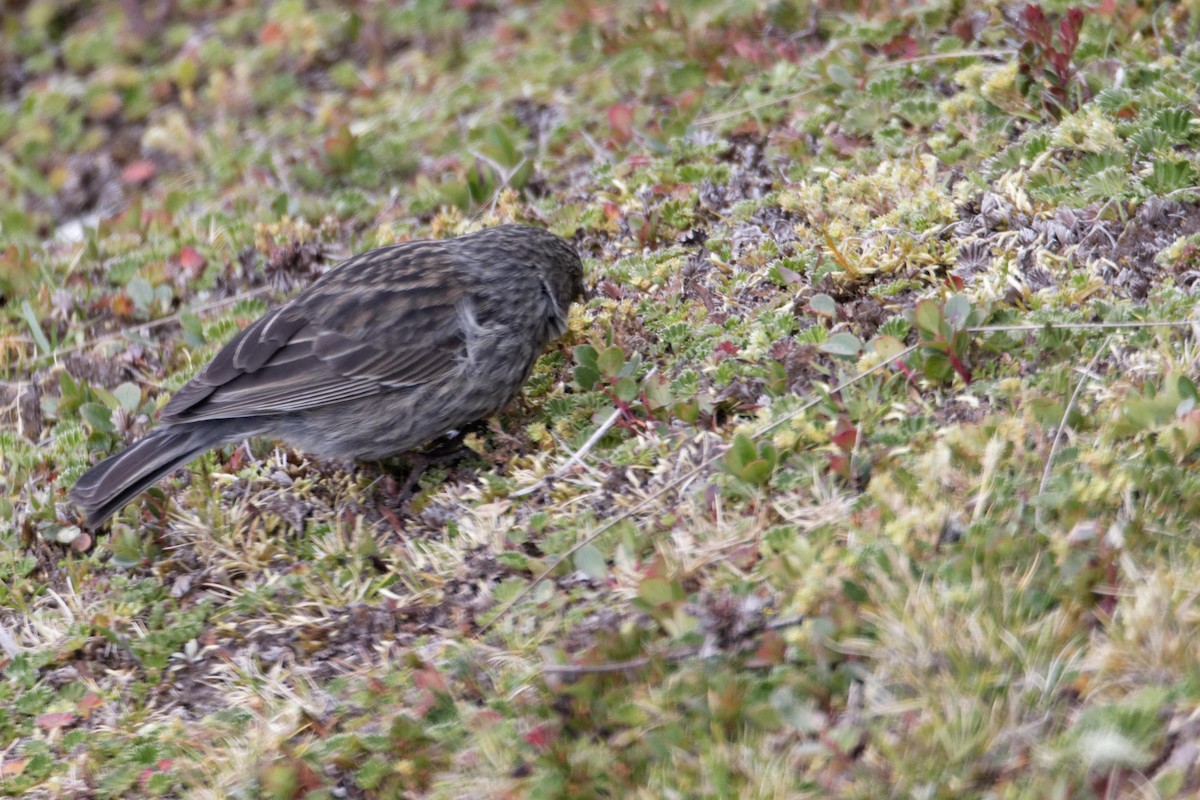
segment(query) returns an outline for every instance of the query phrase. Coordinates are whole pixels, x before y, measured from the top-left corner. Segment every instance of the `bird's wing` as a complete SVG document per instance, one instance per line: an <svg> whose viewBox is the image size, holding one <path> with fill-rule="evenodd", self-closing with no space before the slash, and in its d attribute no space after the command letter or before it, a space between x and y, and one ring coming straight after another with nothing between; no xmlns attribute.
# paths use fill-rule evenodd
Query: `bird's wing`
<svg viewBox="0 0 1200 800"><path fill-rule="evenodd" d="M407 249L400 254L374 250L335 269L358 268L336 277L333 271L296 298L256 321L231 340L197 376L185 384L164 408L159 418L166 423L290 413L367 397L385 391L417 386L450 373L466 355L467 333L464 329L465 290L448 261L454 256L442 249Z"/></svg>

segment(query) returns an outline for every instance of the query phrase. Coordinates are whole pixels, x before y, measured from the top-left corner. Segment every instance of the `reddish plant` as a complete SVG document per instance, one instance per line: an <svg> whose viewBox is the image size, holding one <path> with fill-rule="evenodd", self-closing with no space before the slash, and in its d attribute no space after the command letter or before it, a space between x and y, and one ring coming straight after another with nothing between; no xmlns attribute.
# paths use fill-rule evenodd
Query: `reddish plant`
<svg viewBox="0 0 1200 800"><path fill-rule="evenodd" d="M1019 51L1019 87L1022 93L1031 103L1040 103L1043 112L1054 120L1059 120L1067 113L1075 111L1081 104L1086 87L1078 78L1077 71L1072 62L1077 47L1085 13L1080 7L1071 7L1055 25L1055 20L1048 17L1040 5L1031 3L1026 5L1019 20L1018 29L1024 40Z"/></svg>

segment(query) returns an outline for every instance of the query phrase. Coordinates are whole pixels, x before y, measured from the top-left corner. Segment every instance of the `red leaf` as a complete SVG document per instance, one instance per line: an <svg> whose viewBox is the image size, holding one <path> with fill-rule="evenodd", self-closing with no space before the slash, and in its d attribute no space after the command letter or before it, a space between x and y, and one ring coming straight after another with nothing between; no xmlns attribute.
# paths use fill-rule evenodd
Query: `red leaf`
<svg viewBox="0 0 1200 800"><path fill-rule="evenodd" d="M626 143L632 138L633 110L628 104L618 103L611 106L608 110L608 118L613 140L619 143Z"/></svg>
<svg viewBox="0 0 1200 800"><path fill-rule="evenodd" d="M557 731L548 724L544 724L538 726L524 734L523 738L527 743L540 750L545 750L556 737Z"/></svg>
<svg viewBox="0 0 1200 800"><path fill-rule="evenodd" d="M123 319L131 319L134 312L134 305L123 289L109 298L109 306L114 315Z"/></svg>
<svg viewBox="0 0 1200 800"><path fill-rule="evenodd" d="M142 159L131 162L123 169L121 175L123 180L126 184L135 185L142 184L153 178L156 173L157 168L154 162L147 159Z"/></svg>
<svg viewBox="0 0 1200 800"><path fill-rule="evenodd" d="M778 665L783 663L786 651L786 646L783 640L776 631L771 630L763 634L759 646L754 654L747 662L748 667L758 668Z"/></svg>
<svg viewBox="0 0 1200 800"><path fill-rule="evenodd" d="M848 453L852 451L856 443L857 437L857 428L845 417L841 417L836 424L834 433L831 437L831 441L843 452Z"/></svg>
<svg viewBox="0 0 1200 800"><path fill-rule="evenodd" d="M89 693L80 698L76 703L76 709L81 719L87 719L93 711L103 705L103 701L96 693Z"/></svg>
<svg viewBox="0 0 1200 800"><path fill-rule="evenodd" d="M834 454L829 457L829 468L832 473L841 477L849 481L850 469L850 462L847 456L840 454Z"/></svg>
<svg viewBox="0 0 1200 800"><path fill-rule="evenodd" d="M200 276L207 264L207 259L203 256L191 246L186 246L181 249L178 257L181 265L189 279L194 280Z"/></svg>
<svg viewBox="0 0 1200 800"><path fill-rule="evenodd" d="M283 28L278 22L268 22L261 28L259 36L260 45L271 45L284 44L286 37Z"/></svg>
<svg viewBox="0 0 1200 800"><path fill-rule="evenodd" d="M719 343L716 349L716 353L725 355L726 356L735 356L740 352L740 348L735 344L727 340Z"/></svg>
<svg viewBox="0 0 1200 800"><path fill-rule="evenodd" d="M78 717L72 712L52 712L42 715L36 718L36 724L47 731L68 726L74 723Z"/></svg>
<svg viewBox="0 0 1200 800"><path fill-rule="evenodd" d="M899 34L887 43L883 45L882 49L885 54L893 58L910 59L915 57L920 54L920 48L915 38L908 34Z"/></svg>
<svg viewBox="0 0 1200 800"><path fill-rule="evenodd" d="M428 667L414 672L413 677L414 682L418 687L426 689L439 694L446 694L448 691L445 681L437 671L431 667Z"/></svg>

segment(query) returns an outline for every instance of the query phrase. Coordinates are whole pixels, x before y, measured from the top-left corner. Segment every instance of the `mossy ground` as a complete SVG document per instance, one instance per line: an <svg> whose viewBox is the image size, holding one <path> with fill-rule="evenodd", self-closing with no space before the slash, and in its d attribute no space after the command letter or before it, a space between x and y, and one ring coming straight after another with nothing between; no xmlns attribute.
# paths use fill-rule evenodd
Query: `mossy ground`
<svg viewBox="0 0 1200 800"><path fill-rule="evenodd" d="M1142 323L1188 320L1200 271L1200 53L1197 3L1101 3L1073 17L1064 4L822 2L548 3L418 0L410 4L274 2L32 3L4 15L0 55L0 795L39 797L1173 797L1200 789L1200 567L1196 329ZM540 224L577 241L592 294L532 376L524 398L468 440L478 458L426 474L413 501L396 505L397 480L374 465L323 463L269 441L207 454L118 515L109 534L82 533L64 492L89 464L146 431L160 405L236 330L346 255L405 238L452 235L511 220ZM603 527L525 597L536 576Z"/></svg>

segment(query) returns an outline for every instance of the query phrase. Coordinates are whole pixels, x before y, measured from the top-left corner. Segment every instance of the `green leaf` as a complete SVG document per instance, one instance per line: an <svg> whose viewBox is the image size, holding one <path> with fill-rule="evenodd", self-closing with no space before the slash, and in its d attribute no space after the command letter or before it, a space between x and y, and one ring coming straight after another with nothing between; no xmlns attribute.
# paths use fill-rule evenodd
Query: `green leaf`
<svg viewBox="0 0 1200 800"><path fill-rule="evenodd" d="M133 303L138 311L145 312L149 310L154 297L154 290L152 285L144 278L140 276L135 276L125 285L125 292Z"/></svg>
<svg viewBox="0 0 1200 800"><path fill-rule="evenodd" d="M664 578L647 578L638 585L638 597L652 607L661 606L676 599L676 594L673 585Z"/></svg>
<svg viewBox="0 0 1200 800"><path fill-rule="evenodd" d="M638 392L638 386L636 381L629 377L622 377L618 379L615 388L615 393L618 399L627 403L632 401L637 398Z"/></svg>
<svg viewBox="0 0 1200 800"><path fill-rule="evenodd" d="M598 354L595 348L589 344L575 346L573 352L575 363L582 366L586 366L598 369L597 364Z"/></svg>
<svg viewBox="0 0 1200 800"><path fill-rule="evenodd" d="M37 317L28 300L22 300L21 310L25 321L36 344L43 355L49 355L52 349L50 343L47 338L38 321Z"/></svg>
<svg viewBox="0 0 1200 800"><path fill-rule="evenodd" d="M773 470L778 465L779 457L778 448L769 442L764 442L759 447L759 456L768 463Z"/></svg>
<svg viewBox="0 0 1200 800"><path fill-rule="evenodd" d="M529 569L529 557L523 553L515 550L506 550L496 554L496 562L500 565L510 570L519 571L525 571Z"/></svg>
<svg viewBox="0 0 1200 800"><path fill-rule="evenodd" d="M635 352L628 360L621 369L618 374L619 377L634 377L641 365L641 354Z"/></svg>
<svg viewBox="0 0 1200 800"><path fill-rule="evenodd" d="M1194 401L1200 401L1200 395L1194 382L1185 375L1181 374L1177 376L1177 389L1180 396L1186 399L1190 399Z"/></svg>
<svg viewBox="0 0 1200 800"><path fill-rule="evenodd" d="M940 353L934 352L926 354L923 366L923 372L929 379L939 383L946 383L952 376L954 371L953 366L948 358Z"/></svg>
<svg viewBox="0 0 1200 800"><path fill-rule="evenodd" d="M862 349L862 342L853 334L842 332L834 334L817 347L822 351L838 357L851 358L857 357Z"/></svg>
<svg viewBox="0 0 1200 800"><path fill-rule="evenodd" d="M619 346L607 347L604 352L598 356L597 366L602 376L613 377L617 376L625 362L625 356L623 351Z"/></svg>
<svg viewBox="0 0 1200 800"><path fill-rule="evenodd" d="M944 312L944 319L951 329L957 331L965 327L971 311L971 306L969 301L964 295L956 294L946 301Z"/></svg>
<svg viewBox="0 0 1200 800"><path fill-rule="evenodd" d="M672 400L669 383L665 377L660 375L654 375L643 383L643 390L649 403L652 408L660 408L670 404Z"/></svg>
<svg viewBox="0 0 1200 800"><path fill-rule="evenodd" d="M605 558L598 548L593 545L589 544L581 548L574 556L574 564L576 568L594 580L602 580L606 578L608 573L608 566Z"/></svg>
<svg viewBox="0 0 1200 800"><path fill-rule="evenodd" d="M687 424L693 424L698 421L700 413L700 406L698 401L693 399L676 403L673 409L673 413L678 419Z"/></svg>
<svg viewBox="0 0 1200 800"><path fill-rule="evenodd" d="M858 82L846 68L838 64L831 64L828 69L829 78L835 83L844 88L854 90L858 89Z"/></svg>
<svg viewBox="0 0 1200 800"><path fill-rule="evenodd" d="M582 365L575 368L574 373L574 380L577 386L584 390L591 390L597 383L600 379L600 373L595 367L591 366Z"/></svg>
<svg viewBox="0 0 1200 800"><path fill-rule="evenodd" d="M760 486L767 485L774 470L774 465L764 459L757 459L745 465L739 477L749 483Z"/></svg>
<svg viewBox="0 0 1200 800"><path fill-rule="evenodd" d="M853 581L844 579L842 581L842 591L850 600L861 605L869 601L869 594L863 586Z"/></svg>
<svg viewBox="0 0 1200 800"><path fill-rule="evenodd" d="M906 349L902 341L894 336L887 335L880 336L873 340L872 344L875 351L881 358L888 361L893 360Z"/></svg>
<svg viewBox="0 0 1200 800"><path fill-rule="evenodd" d="M106 406L97 402L89 402L81 405L79 409L80 415L92 429L104 433L113 433L114 427L111 418L111 410Z"/></svg>
<svg viewBox="0 0 1200 800"><path fill-rule="evenodd" d="M757 451L753 442L747 435L739 433L733 439L726 455L726 463L735 474L740 475L745 466L757 458Z"/></svg>
<svg viewBox="0 0 1200 800"><path fill-rule="evenodd" d="M135 411L141 401L141 390L137 385L130 382L124 382L113 390L113 394L117 401L120 407L128 411Z"/></svg>
<svg viewBox="0 0 1200 800"><path fill-rule="evenodd" d="M99 386L94 386L89 388L95 396L97 400L111 410L115 410L120 407L120 403L114 394L110 392L103 387Z"/></svg>
<svg viewBox="0 0 1200 800"><path fill-rule="evenodd" d="M832 297L826 294L817 294L812 297L809 302L809 307L812 312L819 315L835 319L837 311L836 303Z"/></svg>
<svg viewBox="0 0 1200 800"><path fill-rule="evenodd" d="M940 334L941 316L941 311L937 303L929 298L918 302L914 309L914 320L920 331L928 337L936 337Z"/></svg>
<svg viewBox="0 0 1200 800"><path fill-rule="evenodd" d="M184 340L189 346L198 348L204 345L205 339L202 322L197 315L189 311L180 312L179 318L181 326L184 332Z"/></svg>

